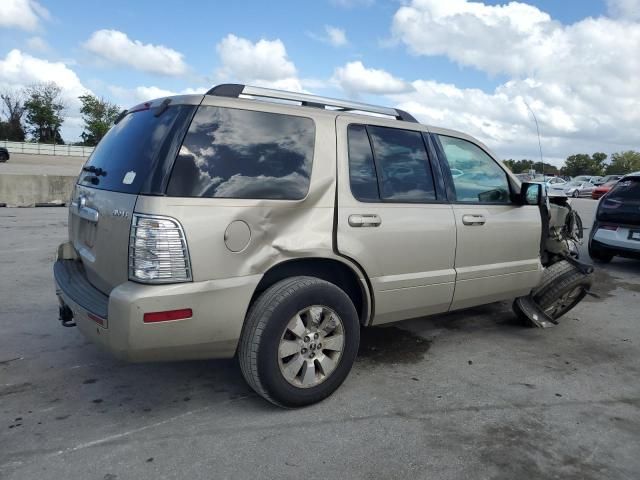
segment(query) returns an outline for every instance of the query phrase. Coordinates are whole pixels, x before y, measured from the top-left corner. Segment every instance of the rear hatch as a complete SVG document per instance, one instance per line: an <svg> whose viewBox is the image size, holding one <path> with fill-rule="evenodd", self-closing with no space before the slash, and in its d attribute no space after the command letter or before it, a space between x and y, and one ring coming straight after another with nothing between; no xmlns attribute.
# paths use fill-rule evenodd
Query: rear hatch
<svg viewBox="0 0 640 480"><path fill-rule="evenodd" d="M602 223L610 223L618 225L623 225L640 226L640 177L627 177L619 181L602 199L598 207L597 216L597 220Z"/></svg>
<svg viewBox="0 0 640 480"><path fill-rule="evenodd" d="M100 142L83 168L75 188L69 212L69 237L80 257L89 281L97 288L108 295L115 286L128 280L128 252L131 221L138 195L162 195L177 152L196 108L203 96L188 96L146 103L131 110L115 124Z"/></svg>

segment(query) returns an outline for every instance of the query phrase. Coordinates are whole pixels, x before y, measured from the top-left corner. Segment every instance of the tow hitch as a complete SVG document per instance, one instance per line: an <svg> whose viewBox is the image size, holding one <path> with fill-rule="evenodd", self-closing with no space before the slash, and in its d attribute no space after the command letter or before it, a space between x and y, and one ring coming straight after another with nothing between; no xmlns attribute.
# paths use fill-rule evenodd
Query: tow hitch
<svg viewBox="0 0 640 480"><path fill-rule="evenodd" d="M73 313L70 308L66 305L60 305L59 310L59 319L61 323L64 327L75 327L76 323L73 320Z"/></svg>

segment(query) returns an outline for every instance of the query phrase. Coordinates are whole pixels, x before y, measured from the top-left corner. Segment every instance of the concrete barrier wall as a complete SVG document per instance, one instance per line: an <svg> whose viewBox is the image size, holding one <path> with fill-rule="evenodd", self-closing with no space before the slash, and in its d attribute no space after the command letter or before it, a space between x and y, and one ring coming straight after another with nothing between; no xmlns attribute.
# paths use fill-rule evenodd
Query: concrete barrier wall
<svg viewBox="0 0 640 480"><path fill-rule="evenodd" d="M26 175L0 174L0 204L5 204L8 206L34 206L41 203L68 203L71 197L76 178L75 176L46 175Z"/></svg>

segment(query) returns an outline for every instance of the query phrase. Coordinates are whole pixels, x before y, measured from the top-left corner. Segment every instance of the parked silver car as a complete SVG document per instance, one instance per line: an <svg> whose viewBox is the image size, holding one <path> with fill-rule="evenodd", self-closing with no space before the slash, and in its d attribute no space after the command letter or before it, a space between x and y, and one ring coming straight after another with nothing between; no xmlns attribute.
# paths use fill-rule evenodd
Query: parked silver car
<svg viewBox="0 0 640 480"><path fill-rule="evenodd" d="M293 407L313 403L331 394L348 375L358 351L360 328L515 298L530 299L515 310L537 325L554 322L581 299L589 283L566 257L571 208L561 199L547 212L540 184L520 184L486 146L464 133L420 124L409 114L397 109L241 85L219 85L204 95L175 96L146 102L126 111L101 141L80 173L69 211L69 241L59 246L54 272L63 325L77 325L83 334L119 357L135 361L238 357L245 378L255 391L277 405ZM541 209L550 229L542 231Z"/></svg>
<svg viewBox="0 0 640 480"><path fill-rule="evenodd" d="M550 186L551 193L559 193L561 192L567 196L572 197L590 197L592 192L595 187L592 183L585 181L576 181L574 180L569 182L563 183L557 183Z"/></svg>

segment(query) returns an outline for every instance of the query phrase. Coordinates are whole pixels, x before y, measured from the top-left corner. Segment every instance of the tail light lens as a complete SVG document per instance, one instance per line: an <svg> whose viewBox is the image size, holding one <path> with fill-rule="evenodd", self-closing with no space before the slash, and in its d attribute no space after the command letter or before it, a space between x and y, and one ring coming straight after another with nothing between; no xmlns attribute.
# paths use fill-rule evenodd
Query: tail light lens
<svg viewBox="0 0 640 480"><path fill-rule="evenodd" d="M168 217L151 215L133 214L129 246L129 278L134 281L146 283L172 283L192 281L192 274L187 243L183 228L177 220Z"/></svg>

